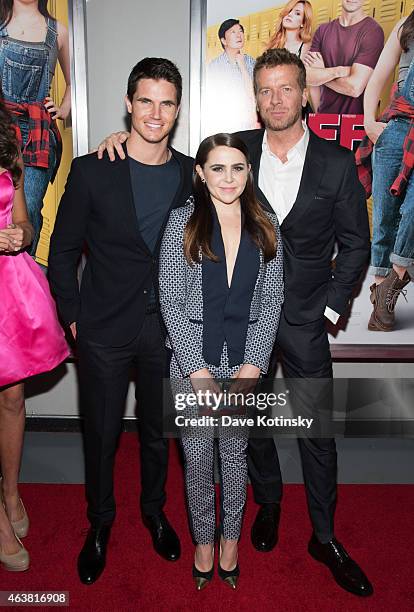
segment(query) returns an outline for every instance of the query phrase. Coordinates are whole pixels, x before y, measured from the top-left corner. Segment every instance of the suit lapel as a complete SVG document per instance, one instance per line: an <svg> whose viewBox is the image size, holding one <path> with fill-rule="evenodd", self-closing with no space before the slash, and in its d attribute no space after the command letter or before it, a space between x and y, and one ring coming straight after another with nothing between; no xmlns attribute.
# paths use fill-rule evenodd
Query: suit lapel
<svg viewBox="0 0 414 612"><path fill-rule="evenodd" d="M134 197L132 190L131 176L129 168L129 164L128 153L124 145L125 160L118 157L111 164L110 168L113 168L114 178L118 186L117 193L117 213L123 218L128 234L134 233L141 241L142 239L139 229L137 215L135 208Z"/></svg>
<svg viewBox="0 0 414 612"><path fill-rule="evenodd" d="M177 153L171 146L170 148L171 152L178 165L180 175L179 184L175 194L172 200L167 213L162 224L160 232L157 241L156 248L156 252L158 252L162 239L171 211L175 208L185 203L183 196L183 190L185 183L186 178L184 165Z"/></svg>
<svg viewBox="0 0 414 612"><path fill-rule="evenodd" d="M298 222L309 210L312 204L323 174L324 169L324 165L319 146L318 138L310 130L309 141L305 158L299 189L296 200L291 210L281 224L281 230L285 231Z"/></svg>
<svg viewBox="0 0 414 612"><path fill-rule="evenodd" d="M303 215L307 212L317 191L324 169L323 159L320 153L319 140L310 130L309 138L309 142L306 154L301 180L297 197L295 202L291 210L281 225L281 229L285 230L289 228ZM249 145L250 156L254 180L255 190L258 197L264 208L270 212L274 212L274 210L261 190L259 186L259 178L260 164L262 153L263 130L258 130L257 136Z"/></svg>
<svg viewBox="0 0 414 612"><path fill-rule="evenodd" d="M173 147L169 147L172 155L176 161L178 165L180 174L180 178L178 187L170 205L169 212L175 208L183 205L183 190L186 180L186 169L177 151ZM191 177L190 180L191 183Z"/></svg>
<svg viewBox="0 0 414 612"><path fill-rule="evenodd" d="M262 191L259 186L259 180L260 164L262 153L262 144L263 140L264 130L258 130L257 135L252 143L250 143L249 148L250 159L251 163L255 190L257 196L264 209L270 212L274 212L271 206L266 197Z"/></svg>

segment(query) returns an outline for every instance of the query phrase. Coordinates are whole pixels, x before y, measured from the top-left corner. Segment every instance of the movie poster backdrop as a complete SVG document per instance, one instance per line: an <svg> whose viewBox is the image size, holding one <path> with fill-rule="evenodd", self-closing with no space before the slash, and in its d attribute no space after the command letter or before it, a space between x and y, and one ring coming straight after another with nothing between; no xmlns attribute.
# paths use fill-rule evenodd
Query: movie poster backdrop
<svg viewBox="0 0 414 612"><path fill-rule="evenodd" d="M234 0L224 3L217 0L192 0L191 49L190 144L193 149L198 141L210 134L222 131L230 132L261 127L255 105L252 80L255 59L266 49L278 26L280 13L287 3L262 0ZM356 291L349 314L341 318L335 327L327 323L332 354L338 358L371 358L398 359L414 357L414 283L409 283L405 295L399 296L396 312L397 323L393 332L369 331L367 325L372 309L369 289L374 277L367 275ZM312 105L323 111L307 114L308 127L322 138L335 141L355 152L364 137L363 94L352 100L326 87L311 88ZM373 30L367 36L368 42L362 52L361 63L374 67L384 44L396 23L414 9L414 3L397 1L384 3L377 0L363 2L364 12L376 22L368 21ZM335 21L341 13L343 3L339 0L311 0L312 15L310 50L320 51L324 43L322 24ZM396 71L381 94L379 113L388 105ZM335 55L338 51L338 62L344 62L344 49L333 48L331 35L329 49L322 49L331 59L331 65L335 65ZM240 49L235 61L230 61L222 42ZM370 222L372 222L372 198L368 198L367 205ZM241 27L232 27L233 21L239 21ZM223 30L228 33L223 42Z"/></svg>
<svg viewBox="0 0 414 612"><path fill-rule="evenodd" d="M62 142L62 154L58 170L48 188L44 198L41 213L43 221L35 255L37 262L46 267L48 260L50 238L52 233L59 203L64 190L67 177L73 157L88 151L87 125L86 66L84 10L84 0L48 0L46 7L50 16L68 30L69 46L69 57L71 89L71 111L65 119L56 119L56 123ZM50 57L54 57L57 52L57 61L51 78L49 94L56 106L60 105L66 90L67 84L61 65L61 61L67 63L67 48L55 50L56 44L51 36L52 29L46 30L44 23L39 22L39 32L35 43L27 42L27 53L32 49L43 48L47 49ZM31 94L36 93L34 89L36 85L33 76L33 85L29 85ZM33 75L39 70L33 59ZM8 38L3 38L1 44L8 44ZM24 31L18 41L25 41ZM55 62L49 59L51 66Z"/></svg>

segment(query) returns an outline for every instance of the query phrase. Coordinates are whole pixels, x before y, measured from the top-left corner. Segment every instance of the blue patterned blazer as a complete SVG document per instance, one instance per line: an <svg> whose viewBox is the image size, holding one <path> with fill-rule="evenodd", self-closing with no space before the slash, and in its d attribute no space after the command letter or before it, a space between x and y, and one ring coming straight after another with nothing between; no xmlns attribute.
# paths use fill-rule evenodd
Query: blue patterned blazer
<svg viewBox="0 0 414 612"><path fill-rule="evenodd" d="M203 312L202 267L201 261L190 266L184 255L183 242L184 229L194 209L192 196L185 205L171 212L163 237L160 254L159 290L161 312L168 332L167 345L172 349L184 377L197 370L209 367L202 355L203 337ZM266 212L275 226L278 246L275 258L266 263L260 251L260 266L251 303L248 329L243 363L248 363L259 367L262 373L266 373L276 336L283 299L283 256L282 241L276 215Z"/></svg>

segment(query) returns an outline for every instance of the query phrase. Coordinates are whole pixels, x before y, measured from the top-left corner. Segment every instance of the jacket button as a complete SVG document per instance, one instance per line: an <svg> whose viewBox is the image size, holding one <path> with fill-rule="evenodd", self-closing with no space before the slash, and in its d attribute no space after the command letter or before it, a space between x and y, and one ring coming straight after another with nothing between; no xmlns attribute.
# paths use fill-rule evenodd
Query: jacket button
<svg viewBox="0 0 414 612"><path fill-rule="evenodd" d="M148 292L148 290L144 289L143 292L145 294L149 293Z"/></svg>

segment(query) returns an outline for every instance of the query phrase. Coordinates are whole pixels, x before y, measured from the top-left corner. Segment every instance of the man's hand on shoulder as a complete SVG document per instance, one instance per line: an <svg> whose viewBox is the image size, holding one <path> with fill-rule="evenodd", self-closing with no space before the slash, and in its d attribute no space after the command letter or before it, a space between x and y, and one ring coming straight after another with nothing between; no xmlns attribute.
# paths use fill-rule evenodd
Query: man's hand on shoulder
<svg viewBox="0 0 414 612"><path fill-rule="evenodd" d="M119 131L121 132L112 133L103 140L99 145L93 152L97 152L98 159L102 159L105 151L107 152L110 161L115 161L115 150L121 159L125 159L125 154L122 145L130 136L130 133L125 131Z"/></svg>

